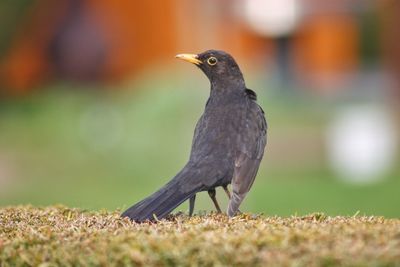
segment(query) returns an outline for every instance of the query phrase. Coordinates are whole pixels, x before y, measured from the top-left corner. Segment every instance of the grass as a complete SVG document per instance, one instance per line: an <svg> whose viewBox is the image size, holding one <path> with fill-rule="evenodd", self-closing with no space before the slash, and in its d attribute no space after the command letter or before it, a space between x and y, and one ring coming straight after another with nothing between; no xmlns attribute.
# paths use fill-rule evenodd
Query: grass
<svg viewBox="0 0 400 267"><path fill-rule="evenodd" d="M111 212L102 211L98 212L87 211L60 206L39 207L27 206L12 206L0 208L0 266L189 266L400 266L400 220L373 216L329 217L319 213L299 217L293 216L285 218L246 214L230 219L224 215L219 214L197 215L191 218L183 214L175 215L159 222L138 224L119 217L119 211Z"/></svg>

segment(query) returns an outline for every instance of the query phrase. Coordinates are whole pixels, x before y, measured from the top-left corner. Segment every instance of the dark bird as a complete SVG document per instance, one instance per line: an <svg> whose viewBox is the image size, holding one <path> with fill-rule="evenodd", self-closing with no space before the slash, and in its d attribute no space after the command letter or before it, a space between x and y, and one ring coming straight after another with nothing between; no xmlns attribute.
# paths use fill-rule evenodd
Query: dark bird
<svg viewBox="0 0 400 267"><path fill-rule="evenodd" d="M211 85L210 95L207 101L204 112L197 123L194 134L189 161L177 175L159 190L126 210L122 215L138 222L164 218L174 209L186 200L190 198L190 216L193 212L196 193L207 190L219 212L220 208L215 197L215 187L222 186L230 199L227 211L228 216L234 216L238 211L240 205L252 186L264 153L266 142L267 125L262 108L257 103L256 92L246 88L243 76L239 67L232 56L223 51L209 50L200 54L180 54L176 57L195 64L203 71L210 81ZM230 183L232 188L232 194L227 190Z"/></svg>

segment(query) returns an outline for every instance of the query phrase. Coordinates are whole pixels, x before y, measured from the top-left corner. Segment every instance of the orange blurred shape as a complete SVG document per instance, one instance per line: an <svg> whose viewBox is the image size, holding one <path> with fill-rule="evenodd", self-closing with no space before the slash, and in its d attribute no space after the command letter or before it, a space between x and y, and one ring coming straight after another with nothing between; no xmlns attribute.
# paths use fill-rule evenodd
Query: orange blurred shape
<svg viewBox="0 0 400 267"><path fill-rule="evenodd" d="M13 38L9 49L0 63L0 86L3 88L8 88L12 90L14 94L24 93L47 77L48 73L48 63L46 59L45 52L46 46L54 30L55 26L59 21L62 16L62 11L65 7L67 0L60 0L56 2L51 0L42 0L31 4L30 8L25 17L18 26L18 29Z"/></svg>
<svg viewBox="0 0 400 267"><path fill-rule="evenodd" d="M87 0L88 10L90 10L99 24L100 28L104 30L110 52L107 62L105 66L104 77L107 80L117 80L122 78L134 71L141 70L152 64L166 58L172 58L174 54L174 43L177 38L174 29L174 0L154 1L143 1L121 0L117 1L101 0Z"/></svg>
<svg viewBox="0 0 400 267"><path fill-rule="evenodd" d="M15 92L22 92L30 90L34 86L47 81L53 77L65 79L86 78L75 71L91 72L82 65L80 59L93 60L89 62L84 62L88 68L97 68L98 74L94 79L104 81L112 81L124 79L136 71L143 70L148 66L168 57L172 58L174 54L176 35L174 24L174 0L156 1L141 1L121 0L117 1L103 0L62 0L58 1L46 0L41 0L34 3L29 13L21 24L18 31L11 42L11 46L1 63L0 70L0 83ZM96 44L102 41L100 52L91 57L84 53L90 50L90 45ZM84 34L89 28L89 33L95 31L99 39L91 40ZM54 61L54 41L58 41L56 48L57 57ZM71 11L71 7L78 2L80 8ZM100 66L95 64L101 55Z"/></svg>
<svg viewBox="0 0 400 267"><path fill-rule="evenodd" d="M358 59L359 31L356 23L352 17L345 15L333 14L335 15L320 15L314 16L305 21L295 38L295 54L296 64L301 76L305 77L320 88L329 88L333 86L343 78L343 73L354 71L358 63Z"/></svg>
<svg viewBox="0 0 400 267"><path fill-rule="evenodd" d="M19 45L11 50L1 66L0 65L1 73L1 78L3 85L7 88L12 88L15 94L23 93L33 86L39 81L44 79L46 66L46 63L41 52L42 51L37 51L36 47L31 44L27 43L23 43Z"/></svg>

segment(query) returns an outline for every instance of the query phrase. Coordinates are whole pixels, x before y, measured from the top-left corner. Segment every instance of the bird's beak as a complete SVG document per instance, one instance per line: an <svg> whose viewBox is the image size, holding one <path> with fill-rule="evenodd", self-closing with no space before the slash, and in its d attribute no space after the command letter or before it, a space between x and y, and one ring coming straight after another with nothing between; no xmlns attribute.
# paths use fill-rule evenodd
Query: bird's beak
<svg viewBox="0 0 400 267"><path fill-rule="evenodd" d="M189 62L194 64L198 65L202 64L202 61L198 59L198 55L194 54L179 54L175 56L175 57Z"/></svg>

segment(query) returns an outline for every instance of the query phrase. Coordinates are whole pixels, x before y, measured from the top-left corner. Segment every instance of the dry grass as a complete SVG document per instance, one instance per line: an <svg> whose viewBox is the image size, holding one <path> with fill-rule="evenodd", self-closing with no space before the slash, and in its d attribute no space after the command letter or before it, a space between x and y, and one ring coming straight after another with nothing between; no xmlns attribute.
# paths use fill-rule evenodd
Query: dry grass
<svg viewBox="0 0 400 267"><path fill-rule="evenodd" d="M118 212L91 212L60 206L40 208L29 206L0 208L0 266L75 266L82 265L119 266L123 265L154 266L168 265L173 266L221 266L225 265L250 266L400 266L400 220L377 217L328 217L321 214L315 214L303 217L293 217L287 218L258 216L246 214L230 219L223 215L214 214L189 218L182 214L154 224L147 223L141 224L133 223L126 219L121 219Z"/></svg>

